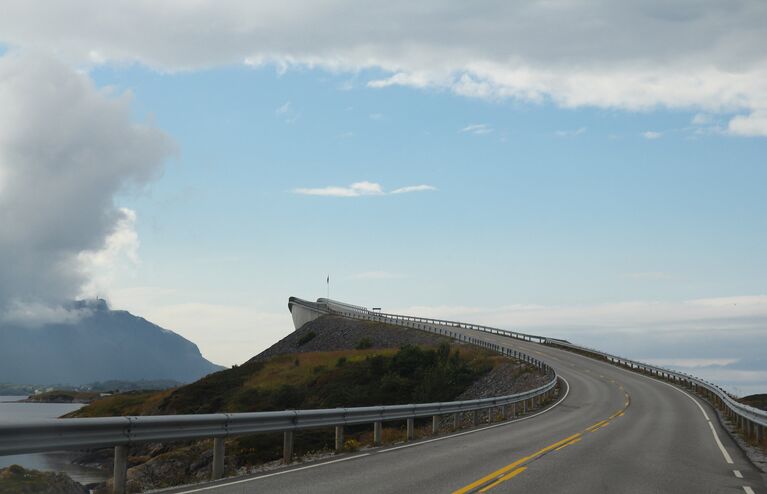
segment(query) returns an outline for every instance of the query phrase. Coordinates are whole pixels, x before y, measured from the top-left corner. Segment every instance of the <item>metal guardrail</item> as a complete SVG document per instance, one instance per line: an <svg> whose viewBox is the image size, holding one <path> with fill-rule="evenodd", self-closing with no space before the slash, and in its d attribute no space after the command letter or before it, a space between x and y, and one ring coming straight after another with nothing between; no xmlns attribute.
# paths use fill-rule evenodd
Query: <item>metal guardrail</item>
<svg viewBox="0 0 767 494"><path fill-rule="evenodd" d="M336 427L336 450L343 446L343 427L349 425L374 424L374 443L381 444L381 422L407 420L407 438L412 439L415 418L433 417L433 433L437 430L438 417L451 414L457 421L457 414L484 410L501 409L505 417L507 405L522 404L524 411L542 403L543 399L552 396L558 380L556 373L548 364L509 347L491 343L442 328L431 328L435 332L527 362L552 376L545 385L529 391L505 396L461 401L384 406L246 413L119 417L41 420L0 424L0 455L20 454L71 449L89 449L115 446L114 493L125 493L128 447L137 444L160 441L177 441L210 438L214 439L213 480L223 476L224 456L224 438L270 432L285 432L284 459L288 462L292 455L294 430ZM372 313L361 307L322 299L317 302L309 302L291 297L290 303L302 304L318 312L339 314L354 318L371 318ZM400 319L395 323L415 327L413 321ZM380 320L381 314L376 313L375 317Z"/></svg>
<svg viewBox="0 0 767 494"><path fill-rule="evenodd" d="M427 330L444 327L453 327L489 333L526 341L530 341L552 346L558 346L569 350L591 354L612 363L660 377L690 387L704 395L717 407L735 421L737 426L748 439L754 438L759 444L764 441L767 424L767 412L738 402L724 390L715 384L689 374L668 369L613 355L590 348L575 345L565 340L511 331L479 325L453 321L368 311L357 306L356 316L347 310L348 304L328 299L318 299L317 303L323 304L332 312L351 317L360 317L371 320L394 323Z"/></svg>

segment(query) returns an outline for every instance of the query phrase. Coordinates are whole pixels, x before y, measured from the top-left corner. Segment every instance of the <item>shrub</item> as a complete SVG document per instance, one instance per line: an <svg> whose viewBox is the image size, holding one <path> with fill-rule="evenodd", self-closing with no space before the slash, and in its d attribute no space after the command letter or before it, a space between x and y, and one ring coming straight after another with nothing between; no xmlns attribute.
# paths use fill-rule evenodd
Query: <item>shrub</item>
<svg viewBox="0 0 767 494"><path fill-rule="evenodd" d="M311 331L299 338L298 343L297 341L298 346L302 346L310 341L316 337L316 333L312 331Z"/></svg>
<svg viewBox="0 0 767 494"><path fill-rule="evenodd" d="M356 346L356 349L361 350L367 349L372 347L374 345L373 344L372 340L368 337L363 337L365 338L360 339Z"/></svg>
<svg viewBox="0 0 767 494"><path fill-rule="evenodd" d="M353 452L357 451L360 447L360 443L357 440L353 439L349 439L345 441L343 446L343 450L347 452Z"/></svg>
<svg viewBox="0 0 767 494"><path fill-rule="evenodd" d="M339 357L336 364L336 367L343 367L346 365L347 361L346 357L342 357L344 356L340 357Z"/></svg>

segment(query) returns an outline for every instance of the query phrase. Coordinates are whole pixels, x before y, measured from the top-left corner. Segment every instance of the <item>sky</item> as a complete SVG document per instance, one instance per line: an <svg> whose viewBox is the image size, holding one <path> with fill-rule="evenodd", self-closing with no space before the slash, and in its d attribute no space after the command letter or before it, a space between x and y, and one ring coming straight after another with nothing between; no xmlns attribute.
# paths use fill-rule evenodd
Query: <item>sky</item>
<svg viewBox="0 0 767 494"><path fill-rule="evenodd" d="M284 2L272 5L244 2L74 2L46 5L4 0L0 30L0 317L31 326L72 316L61 301L97 296L191 339L214 362L229 366L246 360L293 330L286 299L326 297L390 311L457 319L548 335L705 376L740 394L767 392L767 193L767 5L760 1L692 2L539 1L522 4L439 2Z"/></svg>

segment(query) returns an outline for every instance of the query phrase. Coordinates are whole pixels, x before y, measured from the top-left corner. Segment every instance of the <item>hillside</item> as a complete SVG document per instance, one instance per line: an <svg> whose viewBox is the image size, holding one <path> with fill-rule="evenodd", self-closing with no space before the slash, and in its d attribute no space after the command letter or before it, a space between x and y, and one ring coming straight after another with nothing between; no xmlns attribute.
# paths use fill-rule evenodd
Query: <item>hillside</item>
<svg viewBox="0 0 767 494"><path fill-rule="evenodd" d="M540 386L545 379L534 367L507 359L487 350L416 330L385 324L326 316L309 323L242 365L211 374L189 385L158 392L131 392L99 399L68 416L72 417L262 411L443 401L504 394ZM156 444L133 448L131 454L137 464L129 470L129 482L138 490L164 487L206 478L210 468L210 441L193 441L184 443ZM229 470L243 473L281 456L282 434L273 433L229 439L226 446ZM297 456L327 450L333 446L333 429L296 432L295 449ZM345 431L351 444L370 442L370 426L354 426ZM112 453L106 450L83 457L82 463L109 465ZM402 432L396 429L385 429L385 440L400 438Z"/></svg>
<svg viewBox="0 0 767 494"><path fill-rule="evenodd" d="M0 324L0 382L15 384L33 383L40 384L82 385L96 381L116 380L131 381L163 379L189 383L221 368L203 358L197 346L181 336L125 311L110 310L103 300L95 302L78 302L72 305L84 316L75 322L49 324L33 328L4 323Z"/></svg>
<svg viewBox="0 0 767 494"><path fill-rule="evenodd" d="M763 410L767 410L767 394L756 394L754 395L750 395L742 398L741 397L739 401L747 405Z"/></svg>

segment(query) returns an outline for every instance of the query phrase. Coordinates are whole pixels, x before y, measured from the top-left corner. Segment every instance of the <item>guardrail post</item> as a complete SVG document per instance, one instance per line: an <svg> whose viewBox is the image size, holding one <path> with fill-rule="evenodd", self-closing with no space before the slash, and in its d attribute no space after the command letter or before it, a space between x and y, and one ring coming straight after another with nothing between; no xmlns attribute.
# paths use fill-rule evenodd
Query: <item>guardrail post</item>
<svg viewBox="0 0 767 494"><path fill-rule="evenodd" d="M126 492L128 446L124 445L119 445L114 447L114 462L113 485L113 494L125 494Z"/></svg>
<svg viewBox="0 0 767 494"><path fill-rule="evenodd" d="M432 434L435 435L439 432L440 419L440 415L434 415L432 418Z"/></svg>
<svg viewBox="0 0 767 494"><path fill-rule="evenodd" d="M378 421L374 422L374 445L376 446L380 446L382 442L382 423L381 421Z"/></svg>
<svg viewBox="0 0 767 494"><path fill-rule="evenodd" d="M523 400L522 403L523 407L522 412L523 415L527 413L527 400Z"/></svg>
<svg viewBox="0 0 767 494"><path fill-rule="evenodd" d="M223 437L215 437L213 441L213 458L211 480L217 480L223 478L224 468L225 443Z"/></svg>
<svg viewBox="0 0 767 494"><path fill-rule="evenodd" d="M504 422L507 418L508 413L507 405L503 405L501 408L501 418Z"/></svg>
<svg viewBox="0 0 767 494"><path fill-rule="evenodd" d="M474 410L472 414L472 424L473 426L477 426L479 422L479 412L478 410Z"/></svg>
<svg viewBox="0 0 767 494"><path fill-rule="evenodd" d="M283 463L287 464L291 463L293 455L293 430L284 432L283 451Z"/></svg>
<svg viewBox="0 0 767 494"><path fill-rule="evenodd" d="M493 407L491 407L487 409L488 413L488 422L489 424L493 423L494 417L494 412L497 410Z"/></svg>
<svg viewBox="0 0 767 494"><path fill-rule="evenodd" d="M452 428L453 430L457 430L459 426L459 415L458 413L454 413L452 422L453 422Z"/></svg>
<svg viewBox="0 0 767 494"><path fill-rule="evenodd" d="M764 447L764 426L757 424L756 427L757 442L759 446Z"/></svg>
<svg viewBox="0 0 767 494"><path fill-rule="evenodd" d="M512 419L516 417L516 403L512 403L514 404L511 404L511 417Z"/></svg>
<svg viewBox="0 0 767 494"><path fill-rule="evenodd" d="M335 428L335 451L338 452L342 451L344 446L344 425L336 425Z"/></svg>
<svg viewBox="0 0 767 494"><path fill-rule="evenodd" d="M407 430L406 437L407 441L412 441L414 438L414 418L408 418L406 424L407 422Z"/></svg>

